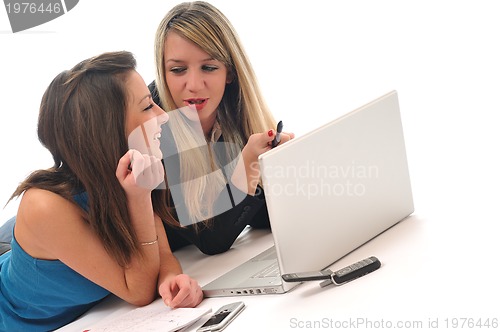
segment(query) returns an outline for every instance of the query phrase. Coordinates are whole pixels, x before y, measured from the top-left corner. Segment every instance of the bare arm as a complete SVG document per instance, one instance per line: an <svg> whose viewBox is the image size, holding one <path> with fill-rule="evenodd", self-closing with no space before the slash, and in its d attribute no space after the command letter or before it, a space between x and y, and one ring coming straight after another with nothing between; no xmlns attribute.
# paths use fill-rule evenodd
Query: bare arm
<svg viewBox="0 0 500 332"><path fill-rule="evenodd" d="M134 256L127 267L120 266L113 257L108 254L101 241L91 230L87 223L83 219L81 209L60 196L48 191L37 189L30 189L24 195L20 204L16 223L15 234L16 238L25 251L33 257L51 260L58 259L83 276L128 302L135 305L143 305L149 303L155 298L157 277L159 269L159 255L158 248L154 246L143 247L143 255Z"/></svg>
<svg viewBox="0 0 500 332"><path fill-rule="evenodd" d="M83 218L83 211L73 203L54 193L38 189L30 189L24 195L20 204L15 232L17 240L27 253L34 257L44 259L58 259L83 276L132 304L137 305L146 305L156 298L157 281L160 268L160 252L157 243L140 247L141 252L133 256L126 267L120 265L105 249L100 238L93 232ZM143 167L142 171L136 168L137 174L132 174L128 169L132 156L128 152L119 162L116 174L127 195L129 217L140 242L151 242L157 238L155 221L151 201L151 190L146 184L154 185L155 180L148 182L151 177L163 178L163 168ZM135 156L138 161L140 156Z"/></svg>
<svg viewBox="0 0 500 332"><path fill-rule="evenodd" d="M195 307L203 300L203 293L197 281L182 273L182 268L178 261L171 251L162 221L157 217L156 227L157 225L157 233L162 235L159 238L160 260L160 269L158 279L158 292L166 305L173 308L178 307Z"/></svg>

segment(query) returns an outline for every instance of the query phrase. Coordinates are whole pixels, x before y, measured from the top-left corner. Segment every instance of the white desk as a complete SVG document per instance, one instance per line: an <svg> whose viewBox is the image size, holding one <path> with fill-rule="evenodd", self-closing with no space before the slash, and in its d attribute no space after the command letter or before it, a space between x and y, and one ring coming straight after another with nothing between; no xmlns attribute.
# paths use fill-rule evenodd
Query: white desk
<svg viewBox="0 0 500 332"><path fill-rule="evenodd" d="M478 253L477 240L469 249L467 238L469 230L449 217L446 221L430 220L415 214L333 264L331 269L338 269L371 255L378 256L383 267L371 274L339 287L319 288L319 282L304 283L287 294L232 297L206 299L199 305L215 310L222 305L242 299L248 307L228 326L227 331L246 331L250 326L252 330L267 331L283 331L316 326L314 330L335 328L345 330L366 328L370 329L386 327L425 328L433 327L450 328L454 325L463 326L470 331L467 324L482 322L489 318L491 323L500 324L498 274L495 269L484 265L489 262L487 252ZM205 256L194 247L184 248L176 253L185 271L204 285L219 275L273 245L272 236L268 231L250 230L243 233L228 252L215 256ZM112 318L135 308L116 298L110 298L93 309L78 320L59 331L82 331L99 321ZM497 235L487 231L483 239L493 241ZM193 331L204 322L204 318L187 330Z"/></svg>

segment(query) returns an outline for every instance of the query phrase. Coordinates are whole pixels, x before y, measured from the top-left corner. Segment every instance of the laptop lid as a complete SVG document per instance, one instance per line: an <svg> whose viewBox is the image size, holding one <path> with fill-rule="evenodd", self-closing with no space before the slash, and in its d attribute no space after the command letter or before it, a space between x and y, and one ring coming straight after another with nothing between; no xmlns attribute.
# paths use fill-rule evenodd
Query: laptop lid
<svg viewBox="0 0 500 332"><path fill-rule="evenodd" d="M307 134L290 141L261 155L259 159L267 206L281 273L305 272L323 269L414 212L413 201L397 92L393 91Z"/></svg>
<svg viewBox="0 0 500 332"><path fill-rule="evenodd" d="M414 209L398 100L396 91L392 91L368 104L303 136L294 139L259 156L262 178L280 274L314 271L323 269L411 214ZM274 258L270 249L221 276L202 288L206 297L284 293L298 284L282 282L281 277L255 278L256 274L266 271Z"/></svg>

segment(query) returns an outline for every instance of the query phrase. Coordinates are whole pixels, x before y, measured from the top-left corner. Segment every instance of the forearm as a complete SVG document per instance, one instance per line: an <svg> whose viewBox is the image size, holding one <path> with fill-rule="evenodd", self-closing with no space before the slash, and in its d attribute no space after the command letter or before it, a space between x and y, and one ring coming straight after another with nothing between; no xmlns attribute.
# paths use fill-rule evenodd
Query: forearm
<svg viewBox="0 0 500 332"><path fill-rule="evenodd" d="M150 195L146 197L140 198L132 198L128 199L128 210L131 223L135 231L137 238L140 243L146 243L151 242L156 240L157 236L157 232L155 220L155 217L152 206L152 201Z"/></svg>
<svg viewBox="0 0 500 332"><path fill-rule="evenodd" d="M164 281L177 275L182 273L182 268L176 257L173 254L171 250L169 245L167 236L164 227L163 223L159 217L156 223L157 234L159 234L158 244L159 248L159 259L160 261L159 266L158 281L157 286L159 287Z"/></svg>
<svg viewBox="0 0 500 332"><path fill-rule="evenodd" d="M247 195L234 207L214 217L209 226L207 226L202 222L182 228L173 228L166 227L169 231L169 235L173 237L182 237L188 242L197 246L203 254L212 255L228 251L236 239L247 225L263 225L268 224L267 213L263 192L260 188L255 196ZM240 192L236 193L237 188L232 187L232 194L235 196L245 195ZM255 220L256 217L265 218L262 222L259 220Z"/></svg>
<svg viewBox="0 0 500 332"><path fill-rule="evenodd" d="M176 276L182 273L182 268L176 257L171 253L170 254L162 255L161 259L161 263L159 271L158 282L158 287L167 280Z"/></svg>
<svg viewBox="0 0 500 332"><path fill-rule="evenodd" d="M138 240L140 244L140 252L133 256L128 266L124 267L124 281L128 290L130 291L131 298L135 299L134 304L147 304L154 300L156 293L156 287L160 266L160 262L159 243L155 223L155 217L153 212L150 196L143 199L134 198L134 201L129 201L129 215Z"/></svg>
<svg viewBox="0 0 500 332"><path fill-rule="evenodd" d="M251 158L243 156L244 157L240 158L235 168L231 178L231 182L240 190L250 195L254 195L258 184L260 179L260 169L258 163L252 160Z"/></svg>

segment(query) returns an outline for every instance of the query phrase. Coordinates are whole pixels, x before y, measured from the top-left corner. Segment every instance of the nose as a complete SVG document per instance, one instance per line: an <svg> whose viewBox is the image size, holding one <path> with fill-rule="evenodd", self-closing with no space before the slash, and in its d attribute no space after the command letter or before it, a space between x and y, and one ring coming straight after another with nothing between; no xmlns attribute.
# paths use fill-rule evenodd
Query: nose
<svg viewBox="0 0 500 332"><path fill-rule="evenodd" d="M157 116L157 123L161 125L162 124L166 123L169 119L169 117L168 113L163 110L162 108L157 105L155 105L155 112Z"/></svg>
<svg viewBox="0 0 500 332"><path fill-rule="evenodd" d="M167 112L162 111L162 113L157 116L157 120L158 124L161 124L159 125L166 123L169 119L169 114L168 116Z"/></svg>
<svg viewBox="0 0 500 332"><path fill-rule="evenodd" d="M204 81L203 76L200 72L195 70L191 70L188 74L186 80L186 88L190 91L198 91L202 89L204 85Z"/></svg>

